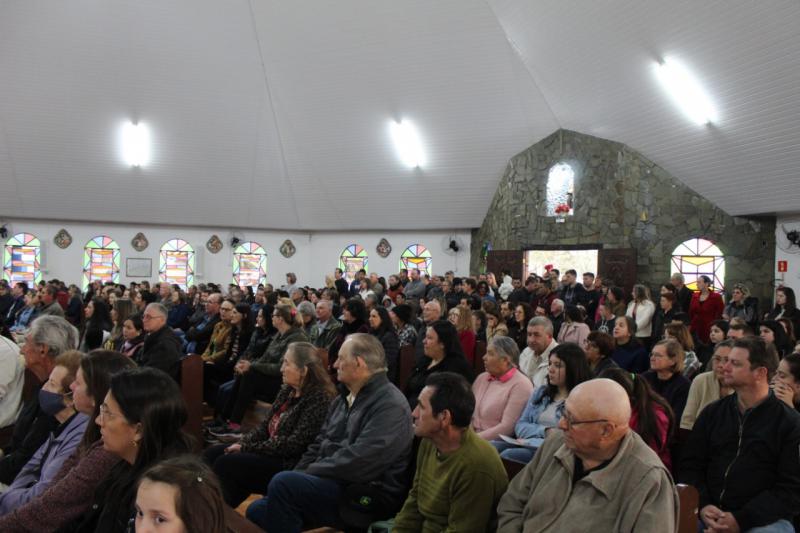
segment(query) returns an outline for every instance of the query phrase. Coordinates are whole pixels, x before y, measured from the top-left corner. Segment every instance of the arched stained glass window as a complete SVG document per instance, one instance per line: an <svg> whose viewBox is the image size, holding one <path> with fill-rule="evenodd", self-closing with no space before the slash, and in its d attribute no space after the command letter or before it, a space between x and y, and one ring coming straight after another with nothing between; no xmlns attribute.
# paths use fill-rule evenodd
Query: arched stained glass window
<svg viewBox="0 0 800 533"><path fill-rule="evenodd" d="M424 245L418 244L412 244L403 251L399 264L400 269L404 268L409 270L418 269L422 273L426 273L431 276L432 270L432 257L430 252Z"/></svg>
<svg viewBox="0 0 800 533"><path fill-rule="evenodd" d="M264 249L260 244L250 241L241 244L235 248L233 256L233 282L241 287L249 286L254 287L265 282L266 278L267 255Z"/></svg>
<svg viewBox="0 0 800 533"><path fill-rule="evenodd" d="M92 281L98 280L104 282L110 281L115 283L119 283L120 261L120 249L118 244L111 238L104 235L100 235L90 240L86 245L84 249L83 276L83 286L84 290Z"/></svg>
<svg viewBox="0 0 800 533"><path fill-rule="evenodd" d="M551 166L548 176L546 196L546 203L547 209L546 216L568 216L573 214L574 177L575 177L573 168L567 163L562 162Z"/></svg>
<svg viewBox="0 0 800 533"><path fill-rule="evenodd" d="M350 244L341 253L339 261L339 268L344 272L344 276L350 283L355 277L355 273L362 269L367 270L368 262L368 256L366 251L361 245L355 244Z"/></svg>
<svg viewBox="0 0 800 533"><path fill-rule="evenodd" d="M11 284L24 281L31 288L40 281L42 276L40 268L41 256L41 245L39 240L34 234L22 233L12 236L6 243L4 253L4 265L3 278Z"/></svg>
<svg viewBox="0 0 800 533"><path fill-rule="evenodd" d="M160 281L178 285L185 290L194 283L195 259L195 253L192 246L184 240L177 238L168 241L161 247L159 265L159 277Z"/></svg>
<svg viewBox="0 0 800 533"><path fill-rule="evenodd" d="M697 278L702 275L708 275L712 280L712 286L715 291L720 292L724 290L725 268L724 254L715 244L705 239L695 238L686 241L676 247L672 254L671 269L671 274L682 273L685 279L685 285L693 291L697 290Z"/></svg>

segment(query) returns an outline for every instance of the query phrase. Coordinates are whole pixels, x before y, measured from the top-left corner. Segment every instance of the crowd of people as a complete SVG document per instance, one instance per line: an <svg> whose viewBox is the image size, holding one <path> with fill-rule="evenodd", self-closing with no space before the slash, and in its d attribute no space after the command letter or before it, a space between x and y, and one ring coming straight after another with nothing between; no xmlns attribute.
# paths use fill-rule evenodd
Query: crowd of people
<svg viewBox="0 0 800 533"><path fill-rule="evenodd" d="M384 277L361 270L348 277L338 268L319 288L303 286L292 272L281 287L202 284L185 289L168 283L92 283L85 292L54 279L29 288L25 283L0 284L0 531L233 531L234 509L248 500L246 528L287 533L324 526L363 531L377 521L394 531L556 531L580 529L579 523L601 530L675 531L679 510L675 481L695 486L700 496L699 527L711 531L791 531L800 509L800 356L795 337L800 320L793 290L779 286L773 307L761 309L744 284L735 284L727 299L702 275L692 291L679 273L660 286L655 299L646 285L633 284L630 294L590 273L552 270L520 280L509 275L431 276L413 269ZM181 389L181 360L188 356L202 360L202 395L208 414L201 444L182 431L188 415ZM401 372L401 351L415 354L409 376ZM252 421L255 401L268 405L261 421Z"/></svg>

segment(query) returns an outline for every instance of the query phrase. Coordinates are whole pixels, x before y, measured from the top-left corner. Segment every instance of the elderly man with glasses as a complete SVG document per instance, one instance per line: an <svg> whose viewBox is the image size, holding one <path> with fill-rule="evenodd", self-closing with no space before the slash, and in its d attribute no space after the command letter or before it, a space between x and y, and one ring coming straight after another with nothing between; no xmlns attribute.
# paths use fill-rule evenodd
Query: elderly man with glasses
<svg viewBox="0 0 800 533"><path fill-rule="evenodd" d="M182 355L181 342L167 323L168 311L161 303L151 303L146 307L142 317L144 329L147 333L139 361L139 365L161 369L179 382L180 360Z"/></svg>
<svg viewBox="0 0 800 533"><path fill-rule="evenodd" d="M631 407L627 394L621 386L609 379L594 379L576 386L567 398L564 413L559 422L559 431L552 432L528 466L513 479L498 506L499 533L513 532L602 531L676 531L678 515L678 496L670 474L656 454L629 426Z"/></svg>

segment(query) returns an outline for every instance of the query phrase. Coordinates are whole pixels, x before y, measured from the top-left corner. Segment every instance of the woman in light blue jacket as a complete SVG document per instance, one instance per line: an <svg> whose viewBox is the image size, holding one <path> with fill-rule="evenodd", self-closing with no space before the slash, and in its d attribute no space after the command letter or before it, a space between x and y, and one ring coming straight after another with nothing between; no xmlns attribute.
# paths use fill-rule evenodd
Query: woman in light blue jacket
<svg viewBox="0 0 800 533"><path fill-rule="evenodd" d="M73 350L59 355L55 360L55 365L47 381L39 392L39 402L43 412L58 419L59 425L25 465L5 492L0 495L0 516L8 513L40 495L50 486L65 460L74 452L82 438L89 419L87 415L76 411L71 397L70 386L74 380L83 354Z"/></svg>
<svg viewBox="0 0 800 533"><path fill-rule="evenodd" d="M576 343L565 343L557 346L551 351L549 361L547 383L535 389L515 427L514 436L501 436L502 440L491 441L503 458L523 463L529 463L535 452L550 432L556 429L564 409L564 403L569 393L576 385L593 377L584 351Z"/></svg>

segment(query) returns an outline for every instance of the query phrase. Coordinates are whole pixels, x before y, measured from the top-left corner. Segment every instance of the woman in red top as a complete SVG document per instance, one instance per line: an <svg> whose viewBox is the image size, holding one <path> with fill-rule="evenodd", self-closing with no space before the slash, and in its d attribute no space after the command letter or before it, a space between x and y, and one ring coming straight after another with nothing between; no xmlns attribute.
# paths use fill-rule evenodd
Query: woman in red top
<svg viewBox="0 0 800 533"><path fill-rule="evenodd" d="M709 344L709 335L712 322L721 318L724 308L724 304L720 294L712 290L711 283L711 279L707 276L703 275L698 277L697 282L698 292L693 293L689 309L690 322L692 330L704 344Z"/></svg>
<svg viewBox="0 0 800 533"><path fill-rule="evenodd" d="M459 340L466 358L472 366L474 358L476 339L476 334L473 328L472 315L472 311L470 307L466 305L459 305L448 312L448 321L452 323L456 328L458 332Z"/></svg>

